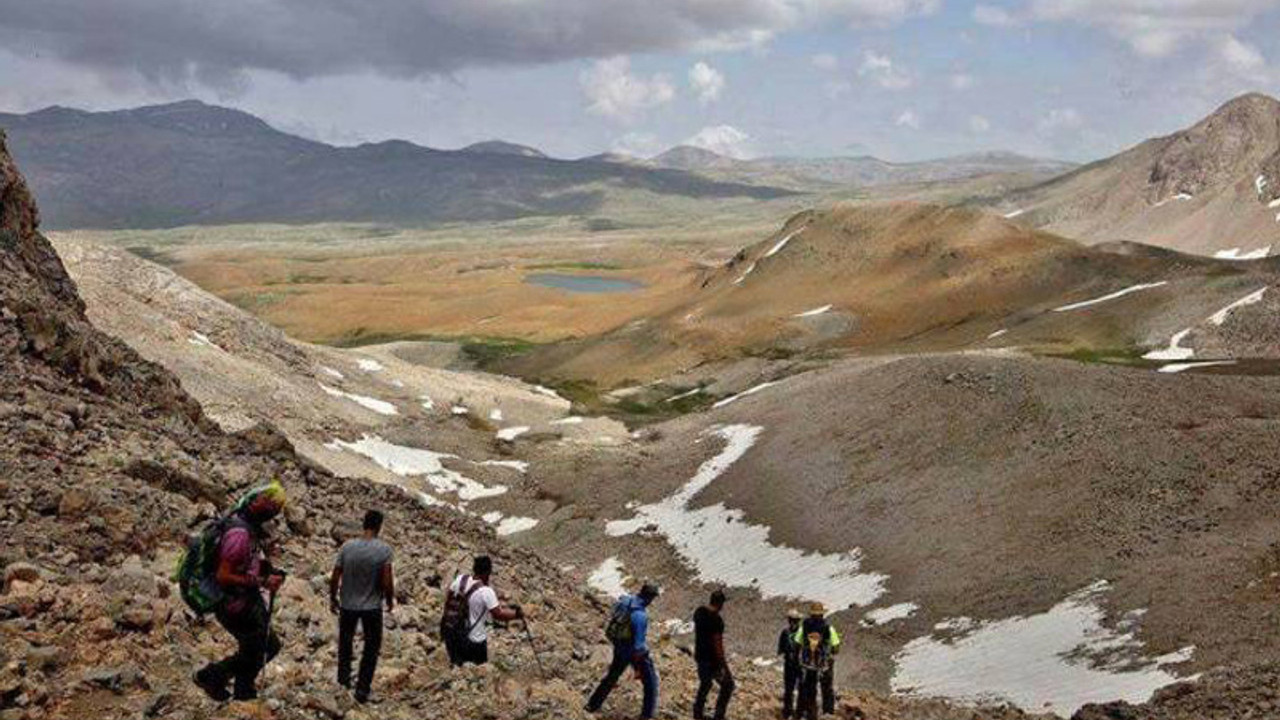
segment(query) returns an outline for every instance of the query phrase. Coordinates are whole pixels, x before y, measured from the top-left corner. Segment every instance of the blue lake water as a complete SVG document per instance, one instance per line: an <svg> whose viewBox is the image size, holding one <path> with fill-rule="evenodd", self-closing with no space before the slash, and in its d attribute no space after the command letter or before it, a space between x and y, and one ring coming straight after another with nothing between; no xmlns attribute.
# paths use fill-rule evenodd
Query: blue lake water
<svg viewBox="0 0 1280 720"><path fill-rule="evenodd" d="M644 285L638 282L626 279L597 276L553 273L537 273L528 275L524 279L525 283L554 288L579 293L606 293L629 292L641 289Z"/></svg>

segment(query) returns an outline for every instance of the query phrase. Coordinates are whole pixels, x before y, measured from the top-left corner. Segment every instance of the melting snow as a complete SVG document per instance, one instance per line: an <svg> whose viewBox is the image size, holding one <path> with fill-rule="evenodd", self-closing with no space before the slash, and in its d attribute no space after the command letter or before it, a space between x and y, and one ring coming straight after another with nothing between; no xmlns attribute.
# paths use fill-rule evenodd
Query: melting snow
<svg viewBox="0 0 1280 720"><path fill-rule="evenodd" d="M1024 214L1026 210L1018 209L1011 212L1007 213L1003 216L1006 219L1011 219L1016 218Z"/></svg>
<svg viewBox="0 0 1280 720"><path fill-rule="evenodd" d="M1259 175L1255 180L1255 187L1258 195L1262 196L1268 184L1268 180L1265 175Z"/></svg>
<svg viewBox="0 0 1280 720"><path fill-rule="evenodd" d="M483 515L482 519L487 523L495 526L495 533L500 536L507 536L532 529L538 525L539 521L533 518L514 516L504 516L503 512L493 511Z"/></svg>
<svg viewBox="0 0 1280 720"><path fill-rule="evenodd" d="M588 576L587 583L589 587L611 598L616 598L627 593L625 585L627 578L623 571L623 565L617 557L608 557Z"/></svg>
<svg viewBox="0 0 1280 720"><path fill-rule="evenodd" d="M188 340L189 343L194 345L208 347L220 350L223 349L211 341L209 337L197 331L192 331L191 336Z"/></svg>
<svg viewBox="0 0 1280 720"><path fill-rule="evenodd" d="M1227 366L1236 364L1236 360L1224 360L1222 361L1209 361L1197 362L1175 363L1168 364L1159 368L1158 372L1162 373L1173 374L1180 373L1192 369L1217 366Z"/></svg>
<svg viewBox="0 0 1280 720"><path fill-rule="evenodd" d="M1154 283L1145 283L1132 286L1100 297L1055 308L1053 312L1065 312L1080 309L1120 298L1133 293L1166 285L1168 281L1162 281Z"/></svg>
<svg viewBox="0 0 1280 720"><path fill-rule="evenodd" d="M368 458L384 469L403 477L422 477L436 490L443 493L456 493L461 500L468 501L505 494L509 488L502 485L486 486L444 466L442 460L458 456L428 450L392 444L377 436L365 435L359 441L351 442L336 440L329 446L347 450Z"/></svg>
<svg viewBox="0 0 1280 720"><path fill-rule="evenodd" d="M396 407L391 403L373 398L345 392L320 383L320 386L324 392L332 396L345 398L379 414L390 416L399 414Z"/></svg>
<svg viewBox="0 0 1280 720"><path fill-rule="evenodd" d="M998 338L1004 335L1008 332L1008 329L1000 329L993 332L987 336L988 341L989 340Z"/></svg>
<svg viewBox="0 0 1280 720"><path fill-rule="evenodd" d="M1209 318L1210 322L1217 326L1223 325L1234 310L1246 306L1258 303L1262 300L1267 288L1264 287L1234 302L1217 312Z"/></svg>
<svg viewBox="0 0 1280 720"><path fill-rule="evenodd" d="M794 236L798 234L801 231L796 231L785 236L766 253L764 257L767 258L774 256L783 249L784 249Z"/></svg>
<svg viewBox="0 0 1280 720"><path fill-rule="evenodd" d="M770 382L766 382L751 388L743 392L718 401L713 406L713 408L720 408L728 405L744 397L752 395L778 384L775 380Z"/></svg>
<svg viewBox="0 0 1280 720"><path fill-rule="evenodd" d="M1232 248L1215 252L1214 257L1218 259L1238 261L1245 261L1266 258L1269 254L1271 247L1269 244L1268 246L1247 252L1242 252L1241 248Z"/></svg>
<svg viewBox="0 0 1280 720"><path fill-rule="evenodd" d="M556 392L542 385L536 385L532 387L536 393L559 400L564 400Z"/></svg>
<svg viewBox="0 0 1280 720"><path fill-rule="evenodd" d="M979 623L969 622L957 629L961 636L942 640L927 636L909 642L895 657L896 669L890 684L894 691L913 695L943 697L973 702L996 699L1011 701L1029 712L1052 711L1067 717L1085 704L1120 700L1143 703L1159 688L1184 680L1163 667L1189 661L1195 647L1154 658L1142 658L1143 643L1136 638L1132 625L1115 629L1104 627L1105 614L1097 603L1109 586L1104 580L1076 593L1043 614Z"/></svg>
<svg viewBox="0 0 1280 720"><path fill-rule="evenodd" d="M1268 204L1268 208L1273 209L1280 208L1280 198L1276 198L1278 199L1273 200Z"/></svg>
<svg viewBox="0 0 1280 720"><path fill-rule="evenodd" d="M834 610L873 603L884 591L885 575L860 573L861 553L857 548L841 554L823 554L769 543L770 526L745 522L742 511L728 508L722 503L696 509L689 507L694 498L744 455L754 444L763 428L746 425L731 425L714 430L711 434L727 442L723 450L702 464L692 479L676 493L657 503L637 507L634 518L608 522L605 532L611 536L629 535L652 525L695 572L699 582L754 588L764 598L791 598L823 602Z"/></svg>
<svg viewBox="0 0 1280 720"><path fill-rule="evenodd" d="M795 315L793 316L799 318L810 317L820 315L830 311L834 306L829 304L824 306L807 311Z"/></svg>
<svg viewBox="0 0 1280 720"><path fill-rule="evenodd" d="M670 403L701 393L704 389L700 386L666 399L665 402Z"/></svg>
<svg viewBox="0 0 1280 720"><path fill-rule="evenodd" d="M898 620L907 618L914 614L920 607L914 603L907 602L869 611L865 615L865 619L875 626Z"/></svg>
<svg viewBox="0 0 1280 720"><path fill-rule="evenodd" d="M515 460L489 460L478 463L483 466L494 466L508 468L522 473L527 472L529 465L527 462Z"/></svg>
<svg viewBox="0 0 1280 720"><path fill-rule="evenodd" d="M584 418L579 416L569 416L552 422L551 425L575 425L584 423Z"/></svg>
<svg viewBox="0 0 1280 720"><path fill-rule="evenodd" d="M467 407L459 405L455 405L450 408L451 413L454 415L466 415L470 413L470 411Z"/></svg>
<svg viewBox="0 0 1280 720"><path fill-rule="evenodd" d="M385 369L381 363L375 360L366 358L357 359L357 364L360 369L369 372L379 372Z"/></svg>
<svg viewBox="0 0 1280 720"><path fill-rule="evenodd" d="M528 432L531 428L527 426L514 426L516 427L503 428L496 433L496 437L500 440L511 441Z"/></svg>
<svg viewBox="0 0 1280 720"><path fill-rule="evenodd" d="M733 285L738 285L742 284L749 275L753 273L757 266L757 265L754 261L740 277L733 281Z"/></svg>
<svg viewBox="0 0 1280 720"><path fill-rule="evenodd" d="M419 396L419 399L424 410L429 411L433 411L435 407L435 403L429 396L424 394Z"/></svg>
<svg viewBox="0 0 1280 720"><path fill-rule="evenodd" d="M1169 202L1174 200L1181 201L1188 201L1193 199L1193 195L1185 192L1181 192L1171 198L1167 198L1156 203L1153 207L1159 207L1163 206Z"/></svg>
<svg viewBox="0 0 1280 720"><path fill-rule="evenodd" d="M503 412L499 409L496 408L491 411L489 415L489 419L493 421L503 421Z"/></svg>
<svg viewBox="0 0 1280 720"><path fill-rule="evenodd" d="M340 372L330 367L323 366L319 369L324 373L336 379L341 380L346 377Z"/></svg>
<svg viewBox="0 0 1280 720"><path fill-rule="evenodd" d="M1157 360L1167 360L1171 361L1186 360L1194 357L1194 349L1190 348L1181 347L1180 343L1190 334L1191 329L1186 329L1177 333L1171 338L1168 348L1150 351L1142 356L1146 359Z"/></svg>

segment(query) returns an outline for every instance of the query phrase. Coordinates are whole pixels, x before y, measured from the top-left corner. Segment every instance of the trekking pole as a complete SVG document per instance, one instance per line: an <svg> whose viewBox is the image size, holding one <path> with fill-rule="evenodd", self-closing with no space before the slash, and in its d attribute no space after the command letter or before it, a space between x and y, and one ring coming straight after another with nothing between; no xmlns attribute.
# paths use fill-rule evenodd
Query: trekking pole
<svg viewBox="0 0 1280 720"><path fill-rule="evenodd" d="M527 618L522 618L524 626L526 637L534 655L541 676L544 681L548 678L544 668L540 653L538 649Z"/></svg>

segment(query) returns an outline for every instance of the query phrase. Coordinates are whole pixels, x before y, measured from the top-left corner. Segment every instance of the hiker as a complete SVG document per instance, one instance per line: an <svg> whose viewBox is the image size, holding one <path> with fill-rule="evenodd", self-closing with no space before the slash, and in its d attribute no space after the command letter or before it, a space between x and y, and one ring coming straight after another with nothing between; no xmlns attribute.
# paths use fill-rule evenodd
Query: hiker
<svg viewBox="0 0 1280 720"><path fill-rule="evenodd" d="M444 614L441 623L441 631L452 666L458 667L466 663L482 665L488 662L488 623L490 619L505 622L524 618L523 609L518 605L502 606L490 583L492 571L492 559L487 556L479 556L474 559L472 573L468 575L459 575L450 586L446 595Z"/></svg>
<svg viewBox="0 0 1280 720"><path fill-rule="evenodd" d="M227 516L218 546L215 580L223 596L214 611L218 622L237 640L237 651L223 660L209 664L196 673L195 682L213 699L220 702L228 699L227 685L230 678L234 680L234 700L241 701L257 699L256 680L263 667L280 651L280 641L270 627L270 613L262 595L264 590L274 598L284 580L284 574L272 569L263 551L267 536L263 526L282 511L286 502L285 490L278 480L246 494Z"/></svg>
<svg viewBox="0 0 1280 720"><path fill-rule="evenodd" d="M787 614L787 627L782 630L778 639L777 654L782 657L784 663L783 670L784 689L783 696L783 719L793 718L795 707L794 701L801 674L799 662L799 651L800 645L796 639L796 634L799 630L802 617L797 609L791 608Z"/></svg>
<svg viewBox="0 0 1280 720"><path fill-rule="evenodd" d="M822 603L816 602L811 605L808 618L803 621L792 638L799 645L798 656L801 674L798 711L802 717L813 720L818 716L818 692L820 687L822 699L822 713L834 714L835 699L833 684L834 656L839 652L841 640L837 631L825 618L825 609Z"/></svg>
<svg viewBox="0 0 1280 720"><path fill-rule="evenodd" d="M716 590L711 595L708 604L697 609L693 617L695 632L695 656L699 681L693 708L694 720L703 720L706 701L713 683L719 684L719 689L713 719L724 720L727 708L735 688L735 683L727 663L724 647L725 623L721 614L727 598L722 590Z"/></svg>
<svg viewBox="0 0 1280 720"><path fill-rule="evenodd" d="M611 663L606 674L590 697L585 710L592 713L598 712L614 687L628 666L632 667L643 686L642 720L655 717L658 695L659 678L647 645L648 607L660 594L659 588L646 582L636 596L622 595L615 604L605 633L613 646L613 654Z"/></svg>
<svg viewBox="0 0 1280 720"><path fill-rule="evenodd" d="M339 616L338 645L338 684L350 689L354 638L357 625L361 628L363 643L354 699L363 705L368 700L382 642L383 620L382 606L384 602L388 613L394 610L394 579L391 548L379 538L384 520L383 513L370 509L364 516L361 537L347 541L339 551L330 577L329 598L331 612Z"/></svg>

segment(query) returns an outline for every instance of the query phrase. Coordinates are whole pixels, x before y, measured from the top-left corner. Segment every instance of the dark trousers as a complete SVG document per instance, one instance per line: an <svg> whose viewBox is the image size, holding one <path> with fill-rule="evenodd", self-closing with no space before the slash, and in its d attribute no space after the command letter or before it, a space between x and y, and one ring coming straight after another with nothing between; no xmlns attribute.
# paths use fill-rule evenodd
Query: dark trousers
<svg viewBox="0 0 1280 720"><path fill-rule="evenodd" d="M630 645L614 643L613 657L608 670L588 700L587 708L591 713L599 710L628 667L634 667L640 675L643 686L643 706L640 718L647 719L655 717L658 698L658 677L651 657L646 653L638 659L633 658Z"/></svg>
<svg viewBox="0 0 1280 720"><path fill-rule="evenodd" d="M465 636L458 637L446 632L445 643L446 649L451 665L455 667L459 667L467 663L478 665L485 665L488 661L488 654L487 641L482 643L475 643Z"/></svg>
<svg viewBox="0 0 1280 720"><path fill-rule="evenodd" d="M280 650L281 644L275 633L270 631L267 609L260 596L255 595L241 612L233 614L220 610L216 613L217 620L237 641L237 652L219 661L208 665L200 672L225 687L227 679L234 679L234 698L243 700L256 698L256 679L266 663L275 657Z"/></svg>
<svg viewBox="0 0 1280 720"><path fill-rule="evenodd" d="M727 665L699 662L698 667L699 686L696 693L693 714L694 718L703 718L707 699L713 683L718 684L719 688L713 720L724 720L729 703L735 688L735 682Z"/></svg>
<svg viewBox="0 0 1280 720"><path fill-rule="evenodd" d="M833 669L829 667L824 671L803 668L801 676L799 698L799 715L810 720L817 718L818 714L818 694L821 689L822 709L823 714L834 714L835 699L833 684Z"/></svg>
<svg viewBox="0 0 1280 720"><path fill-rule="evenodd" d="M798 663L791 661L786 661L784 667L783 718L791 718L795 713L795 697L801 675L801 671Z"/></svg>
<svg viewBox="0 0 1280 720"><path fill-rule="evenodd" d="M349 687L351 683L354 638L357 624L360 626L363 637L361 657L355 691L358 697L368 697L382 645L383 619L382 609L363 611L340 610L339 619L338 644L338 684Z"/></svg>

